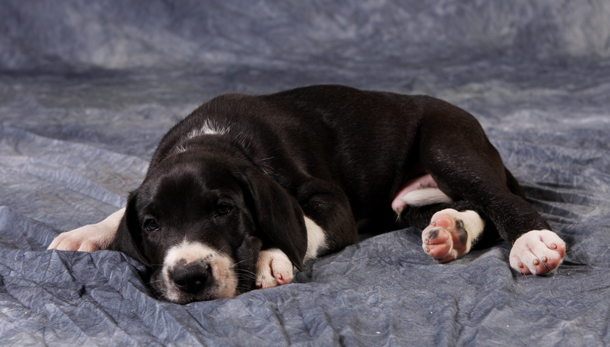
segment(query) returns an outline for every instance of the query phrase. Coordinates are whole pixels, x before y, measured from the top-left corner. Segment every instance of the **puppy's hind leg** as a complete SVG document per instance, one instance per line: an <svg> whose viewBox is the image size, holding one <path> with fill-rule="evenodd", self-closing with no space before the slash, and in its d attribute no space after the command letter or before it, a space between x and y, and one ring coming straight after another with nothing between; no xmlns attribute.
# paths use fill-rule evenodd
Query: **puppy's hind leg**
<svg viewBox="0 0 610 347"><path fill-rule="evenodd" d="M484 213L470 202L462 200L461 201L438 203L415 206L409 203L399 216L398 227L413 226L423 229L422 234L422 247L426 253L441 263L445 263L469 253L475 246L480 245L484 247L496 241L498 237L497 231L494 226Z"/></svg>
<svg viewBox="0 0 610 347"><path fill-rule="evenodd" d="M454 200L464 200L470 202L491 221L502 238L515 245L511 251L511 267L525 274L530 273L541 274L553 271L560 263L565 253L565 244L551 229L549 225L531 205L523 197L516 181L505 167L498 152L488 140L482 128L475 118L459 108L438 101L426 103L427 108L420 127L421 136L420 157L425 170L433 177L439 188Z"/></svg>
<svg viewBox="0 0 610 347"><path fill-rule="evenodd" d="M87 225L67 232L63 232L55 238L47 249L53 249L69 251L74 251L91 252L108 248L114 239L121 220L125 213L125 207L115 212L99 223Z"/></svg>

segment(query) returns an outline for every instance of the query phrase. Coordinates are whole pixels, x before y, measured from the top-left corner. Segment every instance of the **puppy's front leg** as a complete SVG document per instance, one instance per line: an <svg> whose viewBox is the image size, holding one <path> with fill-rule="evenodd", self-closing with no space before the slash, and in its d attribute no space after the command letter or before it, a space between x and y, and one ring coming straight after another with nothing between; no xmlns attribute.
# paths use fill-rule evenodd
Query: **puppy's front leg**
<svg viewBox="0 0 610 347"><path fill-rule="evenodd" d="M256 288L266 288L273 287L290 283L293 277L294 268L291 262L284 252L277 248L271 248L260 252L257 264L256 277ZM307 250L304 261L308 261L317 257L318 252L326 247L326 240L325 233L319 225L309 218L305 216L305 223L307 230L307 235L308 243Z"/></svg>
<svg viewBox="0 0 610 347"><path fill-rule="evenodd" d="M290 283L293 277L293 265L284 252L277 248L273 248L271 249L263 250L260 252L258 261L256 267L256 287L261 289L273 287Z"/></svg>
<svg viewBox="0 0 610 347"><path fill-rule="evenodd" d="M53 249L71 251L93 252L99 250L107 249L114 239L121 220L125 212L125 207L115 212L99 223L87 225L67 232L63 232L53 240L48 249Z"/></svg>

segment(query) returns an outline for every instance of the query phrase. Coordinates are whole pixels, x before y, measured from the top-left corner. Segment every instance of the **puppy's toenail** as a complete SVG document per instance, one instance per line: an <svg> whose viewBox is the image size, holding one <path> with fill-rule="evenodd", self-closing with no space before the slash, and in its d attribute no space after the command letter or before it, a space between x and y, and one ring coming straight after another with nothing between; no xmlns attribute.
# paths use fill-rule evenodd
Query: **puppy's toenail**
<svg viewBox="0 0 610 347"><path fill-rule="evenodd" d="M557 245L553 243L553 244L550 245L550 248L553 249L557 249Z"/></svg>
<svg viewBox="0 0 610 347"><path fill-rule="evenodd" d="M540 263L541 262L537 259L536 258L533 262L534 267L535 266L538 266Z"/></svg>
<svg viewBox="0 0 610 347"><path fill-rule="evenodd" d="M547 260L548 260L546 256L544 256L541 258L542 262L547 262Z"/></svg>
<svg viewBox="0 0 610 347"><path fill-rule="evenodd" d="M518 266L519 268L523 268L524 266L524 264L522 262L518 262Z"/></svg>

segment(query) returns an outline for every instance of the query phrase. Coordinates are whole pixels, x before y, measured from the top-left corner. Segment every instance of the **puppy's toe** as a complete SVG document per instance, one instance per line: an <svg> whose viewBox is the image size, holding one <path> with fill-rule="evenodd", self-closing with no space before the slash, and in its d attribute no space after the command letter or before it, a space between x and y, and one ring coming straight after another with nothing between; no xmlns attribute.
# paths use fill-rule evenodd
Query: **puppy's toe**
<svg viewBox="0 0 610 347"><path fill-rule="evenodd" d="M442 263L455 259L452 238L450 233L445 227L430 225L422 233L423 248L426 253Z"/></svg>
<svg viewBox="0 0 610 347"><path fill-rule="evenodd" d="M565 242L553 232L548 230L534 230L524 234L516 240L511 250L509 258L511 267L523 274L534 274L538 275L548 273L554 271L561 263L565 255L566 249Z"/></svg>
<svg viewBox="0 0 610 347"><path fill-rule="evenodd" d="M271 264L272 275L277 281L278 285L282 285L287 284L291 282L293 277L293 265L287 257L281 260L274 259Z"/></svg>
<svg viewBox="0 0 610 347"><path fill-rule="evenodd" d="M271 249L267 250L260 251L259 259L257 263L257 272L256 287L261 289L273 287L290 283L293 277L293 265L286 255L280 249Z"/></svg>
<svg viewBox="0 0 610 347"><path fill-rule="evenodd" d="M454 223L451 217L447 215L440 214L435 216L432 220L430 225L425 229L422 234L423 248L425 252L441 263L447 262L454 259L455 255L453 251L453 239L451 235L450 229L454 227Z"/></svg>
<svg viewBox="0 0 610 347"><path fill-rule="evenodd" d="M111 242L104 234L102 229L100 231L97 225L87 225L80 228L70 231L62 233L55 238L48 248L49 249L55 249L65 251L72 251L91 252L103 249Z"/></svg>
<svg viewBox="0 0 610 347"><path fill-rule="evenodd" d="M441 263L445 263L466 254L470 249L472 245L483 231L484 223L478 214L473 211L467 211L459 212L453 209L445 209L434 214L429 225L422 233L423 248L425 252Z"/></svg>

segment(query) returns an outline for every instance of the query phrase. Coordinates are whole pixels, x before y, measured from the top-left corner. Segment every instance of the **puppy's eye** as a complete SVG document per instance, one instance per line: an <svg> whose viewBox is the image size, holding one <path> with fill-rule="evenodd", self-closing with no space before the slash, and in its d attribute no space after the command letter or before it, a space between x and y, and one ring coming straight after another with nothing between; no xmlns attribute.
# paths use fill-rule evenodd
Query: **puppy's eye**
<svg viewBox="0 0 610 347"><path fill-rule="evenodd" d="M216 217L228 214L232 210L232 206L226 203L219 203L216 207Z"/></svg>
<svg viewBox="0 0 610 347"><path fill-rule="evenodd" d="M156 221L152 219L147 219L144 223L144 229L149 232L151 232L157 230L159 227Z"/></svg>

